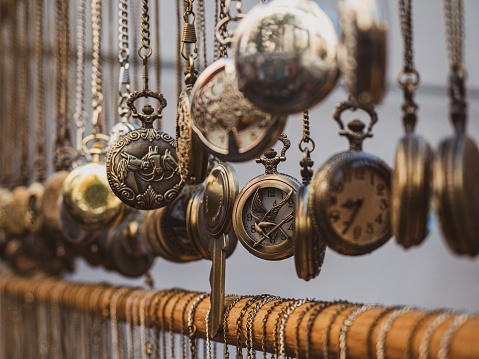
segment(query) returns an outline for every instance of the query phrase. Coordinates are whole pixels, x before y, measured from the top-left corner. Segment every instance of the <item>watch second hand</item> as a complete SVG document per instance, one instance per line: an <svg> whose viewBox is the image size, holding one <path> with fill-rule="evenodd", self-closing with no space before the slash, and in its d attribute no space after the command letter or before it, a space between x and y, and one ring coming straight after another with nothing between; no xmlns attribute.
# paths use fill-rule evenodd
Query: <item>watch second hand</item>
<svg viewBox="0 0 479 359"><path fill-rule="evenodd" d="M267 233L257 242L253 244L253 247L255 247L261 243L264 239L269 238L269 236L281 226L285 223L288 222L293 219L293 215L291 212L288 216L284 217L284 219L278 224L274 227Z"/></svg>
<svg viewBox="0 0 479 359"><path fill-rule="evenodd" d="M345 222L342 223L346 224L346 226L343 231L342 233L343 235L346 234L349 229L354 221L363 203L364 199L363 197L362 199L360 199L356 200L355 204L355 208L349 220Z"/></svg>

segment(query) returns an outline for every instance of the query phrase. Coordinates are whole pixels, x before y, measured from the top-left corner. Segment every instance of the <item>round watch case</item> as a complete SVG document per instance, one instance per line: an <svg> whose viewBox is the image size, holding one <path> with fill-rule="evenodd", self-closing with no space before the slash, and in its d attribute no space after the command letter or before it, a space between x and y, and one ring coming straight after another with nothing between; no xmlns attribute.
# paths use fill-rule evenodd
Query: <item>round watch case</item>
<svg viewBox="0 0 479 359"><path fill-rule="evenodd" d="M440 143L434 167L434 190L436 207L445 239L451 249L457 254L473 256L479 254L479 223L476 216L479 211L479 188L476 183L479 176L479 151L474 141L463 133L457 132L453 137L447 138Z"/></svg>
<svg viewBox="0 0 479 359"><path fill-rule="evenodd" d="M233 212L233 224L234 230L239 240L249 252L260 258L270 260L280 260L293 256L293 241L295 236L293 227L294 205L301 184L294 178L285 174L274 173L261 175L252 180L245 186L236 199ZM273 204L268 203L270 208L266 208L261 197L274 196ZM276 238L281 231L280 243L276 243ZM283 198L275 198L278 190ZM267 245L265 239L270 239ZM264 241L257 245L260 240ZM248 222L254 223L251 226ZM263 228L267 229L266 234Z"/></svg>
<svg viewBox="0 0 479 359"><path fill-rule="evenodd" d="M429 233L430 217L430 205L432 194L432 168L434 160L434 154L428 143L420 136L411 133L404 136L399 142L396 151L395 168L392 176L391 191L391 223L396 242L405 248L420 245Z"/></svg>
<svg viewBox="0 0 479 359"><path fill-rule="evenodd" d="M376 156L360 151L348 151L337 154L325 162L316 173L310 185L308 206L314 226L318 229L329 247L339 253L346 255L360 255L369 253L384 244L392 236L391 232L389 208L389 199L391 175L391 170L388 165ZM344 196L343 192L347 190L348 186L352 186L342 204L338 199L339 195ZM358 223L366 223L365 230L358 224L353 226L358 216ZM348 212L348 218L343 220L341 216L343 210ZM345 226L341 231L336 227L336 222ZM360 211L366 206L370 207L366 210ZM376 211L372 210L374 205ZM353 238L349 238L352 233Z"/></svg>
<svg viewBox="0 0 479 359"><path fill-rule="evenodd" d="M190 93L187 89L180 94L178 101L177 117L176 152L178 159L178 164L181 177L186 184L193 185L201 184L205 179L207 175L209 153L203 146L194 132L192 128Z"/></svg>
<svg viewBox="0 0 479 359"><path fill-rule="evenodd" d="M194 85L191 96L191 104L192 128L202 144L207 148L209 152L221 160L235 162L247 161L258 157L268 148L276 142L286 123L286 116L282 114L273 114L262 111L245 98L243 94L237 87L236 74L233 60L224 58L214 62L203 71Z"/></svg>
<svg viewBox="0 0 479 359"><path fill-rule="evenodd" d="M326 249L326 245L322 238L318 229L313 227L310 215L308 209L308 200L310 188L309 185L302 185L299 190L295 204L294 223L294 254L295 266L298 277L307 281L319 275L324 260Z"/></svg>

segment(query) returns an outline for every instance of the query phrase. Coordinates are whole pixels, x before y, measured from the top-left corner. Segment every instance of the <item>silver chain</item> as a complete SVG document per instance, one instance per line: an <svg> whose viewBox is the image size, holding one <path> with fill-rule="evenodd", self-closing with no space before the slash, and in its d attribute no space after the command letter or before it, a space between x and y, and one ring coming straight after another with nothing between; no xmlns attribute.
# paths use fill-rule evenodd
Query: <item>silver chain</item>
<svg viewBox="0 0 479 359"><path fill-rule="evenodd" d="M102 86L101 59L101 44L102 0L92 0L92 29L93 41L92 64L92 105L95 112L92 118L92 124L93 126L92 133L102 132L101 107L103 101Z"/></svg>
<svg viewBox="0 0 479 359"><path fill-rule="evenodd" d="M73 118L77 129L77 138L76 140L77 150L81 150L82 141L84 134L84 129L88 121L88 116L85 110L85 105L84 101L85 93L85 51L86 33L85 29L86 19L86 5L85 0L77 0L77 45L76 50L77 54L76 73L76 100L75 113Z"/></svg>
<svg viewBox="0 0 479 359"><path fill-rule="evenodd" d="M119 92L118 113L123 122L127 124L131 112L130 108L125 104L131 93L130 70L129 56L130 54L129 46L128 23L128 0L120 0L119 3L119 58L120 65Z"/></svg>

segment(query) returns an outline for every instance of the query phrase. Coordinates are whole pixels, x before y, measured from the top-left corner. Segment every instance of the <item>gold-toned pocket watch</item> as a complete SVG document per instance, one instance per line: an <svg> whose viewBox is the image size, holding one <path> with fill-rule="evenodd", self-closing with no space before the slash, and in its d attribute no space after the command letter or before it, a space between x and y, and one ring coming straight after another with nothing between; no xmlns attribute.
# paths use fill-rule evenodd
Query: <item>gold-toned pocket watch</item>
<svg viewBox="0 0 479 359"><path fill-rule="evenodd" d="M359 255L369 253L384 244L391 236L390 213L390 190L391 170L387 164L377 157L371 154L362 152L362 142L367 137L372 137L372 127L377 121L377 113L370 107L362 107L349 101L337 105L334 114L334 118L338 123L341 129L339 134L348 138L350 145L349 151L338 153L325 162L316 173L311 181L308 204L314 226L318 229L329 247L339 253L347 255ZM354 111L358 109L363 109L371 116L371 122L364 133L365 124L358 120L351 120L346 131L340 115L346 110Z"/></svg>
<svg viewBox="0 0 479 359"><path fill-rule="evenodd" d="M296 179L288 175L276 172L279 163L286 160L285 154L291 143L283 133L278 139L283 143L281 155L277 157L277 152L273 149L268 150L263 156L255 161L265 166L265 174L259 176L250 181L242 190L238 196L234 206L233 217L233 224L236 235L240 241L250 253L262 259L275 260L285 259L293 255L294 217L294 207L300 185Z"/></svg>
<svg viewBox="0 0 479 359"><path fill-rule="evenodd" d="M393 233L397 243L407 248L421 244L429 233L430 205L432 194L432 169L434 154L430 146L424 138L414 133L417 117L417 105L414 100L414 96L419 80L419 75L414 67L412 41L412 5L410 1L399 0L401 28L404 43L404 66L400 71L397 78L399 86L402 90L404 95L404 101L402 105L402 119L405 130L405 134L399 141L396 149L395 166L393 173L391 187L391 218Z"/></svg>
<svg viewBox="0 0 479 359"><path fill-rule="evenodd" d="M162 117L161 112L166 105L166 101L161 93L155 92L148 89L148 58L153 54L150 46L149 31L142 31L142 40L138 53L143 61L143 90L132 93L127 100L127 105L131 109L133 117L139 119L142 123L141 128L127 133L113 146L108 154L106 165L106 171L111 189L122 202L136 209L151 210L163 207L174 200L179 194L184 185L179 172L175 146L175 139L166 133L153 128L153 121ZM138 113L134 102L140 98L157 100L158 104L156 111L151 105L147 104L142 108L142 113ZM144 5L142 17L142 28L149 29L149 22L148 7Z"/></svg>
<svg viewBox="0 0 479 359"><path fill-rule="evenodd" d="M348 92L352 96L362 105L373 105L381 102L386 90L387 48L387 42L388 24L386 18L386 3L381 0L341 0L338 4L343 39L339 54L339 66L345 80L345 86Z"/></svg>
<svg viewBox="0 0 479 359"><path fill-rule="evenodd" d="M181 49L178 55L178 61L180 61L180 55L188 62L184 72L184 80L186 87L184 91L180 94L177 107L176 130L176 145L179 169L181 177L188 185L197 185L202 183L205 179L208 173L208 160L209 154L193 131L191 113L191 100L190 102L191 91L198 77L198 72L194 66L194 61L198 57L196 32L194 23L196 14L193 11L193 1L185 2L186 8L183 16L185 20L184 29L181 44ZM191 44L194 44L193 53L187 54ZM192 23L188 23L188 16L192 16Z"/></svg>
<svg viewBox="0 0 479 359"><path fill-rule="evenodd" d="M300 150L303 154L303 158L300 162L302 181L295 204L294 223L294 256L296 272L299 278L307 281L319 275L325 257L326 245L319 231L313 227L308 206L310 183L313 172L312 167L314 163L311 159L310 154L315 148L314 140L309 137L309 112L303 111L303 137L299 145ZM308 143L311 143L311 148L306 147Z"/></svg>
<svg viewBox="0 0 479 359"><path fill-rule="evenodd" d="M446 30L448 58L450 70L449 79L449 96L450 100L449 113L455 132L453 136L443 139L439 146L434 167L434 184L435 200L440 222L445 239L451 250L457 254L475 256L479 253L479 222L477 218L479 211L479 188L476 183L479 176L479 152L476 143L466 134L467 116L466 89L465 85L466 71L463 64L463 9L460 1L444 0L444 19Z"/></svg>
<svg viewBox="0 0 479 359"><path fill-rule="evenodd" d="M193 57L190 56L189 66L185 71L185 77L186 89L179 95L178 104L176 126L176 146L180 174L182 179L188 184L193 185L197 185L203 182L207 175L209 154L194 133L192 126L191 109L191 103L190 98L191 90L196 80L197 74L193 64Z"/></svg>
<svg viewBox="0 0 479 359"><path fill-rule="evenodd" d="M233 59L221 58L206 68L199 77L193 88L191 96L191 106L192 126L194 131L202 143L208 150L212 154L219 159L225 161L238 162L251 160L259 156L277 140L285 125L287 117L283 114L274 114L263 111L251 103L238 88L235 65ZM224 48L231 43L232 38L222 38L221 35L230 21L238 21L244 17L240 12L236 17L230 18L228 9L226 14L216 27L216 36Z"/></svg>

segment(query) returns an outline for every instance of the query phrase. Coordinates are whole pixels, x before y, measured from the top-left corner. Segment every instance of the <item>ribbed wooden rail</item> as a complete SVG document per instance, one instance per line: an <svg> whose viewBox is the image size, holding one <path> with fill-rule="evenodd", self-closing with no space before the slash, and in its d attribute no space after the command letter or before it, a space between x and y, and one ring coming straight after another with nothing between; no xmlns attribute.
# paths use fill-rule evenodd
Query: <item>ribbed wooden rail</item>
<svg viewBox="0 0 479 359"><path fill-rule="evenodd" d="M70 283L55 279L37 276L30 278L21 277L0 271L0 289L3 295L33 301L56 303L60 306L99 315L109 316L112 295L121 288L102 283L98 284ZM147 305L146 322L154 325L157 320L164 321L165 327L169 328L171 316L173 319L173 330L180 334L183 320L183 329L187 328L189 308L197 294L191 292L178 298L184 291L173 292L167 291L159 291L151 297L152 305ZM386 314L377 322L378 316L385 311L385 307L375 307L359 315L352 323L347 335L347 358L356 359L368 358L367 338L369 329L373 326L371 338L373 358L376 358L376 345L381 326L388 318ZM394 320L385 340L386 359L404 359L410 332L419 319L428 312L418 309L413 309ZM453 338L450 359L479 359L479 316L473 316L462 325ZM340 304L333 304L319 313L311 328L310 358L323 358L324 332ZM339 341L340 331L345 319L360 305L352 305L338 315L331 325L329 341L329 358L339 358ZM308 304L302 304L290 315L285 327L285 348L287 356L294 356L296 349L296 330L299 318ZM230 311L227 322L227 342L236 346L238 318L248 298L243 298ZM287 301L275 307L270 313L266 325L266 351L274 353L275 325L283 307L287 305ZM254 336L253 348L261 352L263 335L263 323L265 316L273 302L269 302L260 309L254 318L253 324ZM460 313L456 313L437 327L431 338L430 347L430 358L437 359L441 341L449 325ZM206 334L205 318L209 308L209 300L207 296L198 306L194 318L198 337L205 338ZM308 341L306 339L307 325L315 309L311 309L304 314L299 325L299 347L300 357L304 357ZM118 321L124 321L126 317L126 305L131 294L143 291L146 295L148 291L136 288L131 288L122 295L117 297L116 308ZM418 329L412 343L412 358L419 358L419 347L427 327L435 318L431 315ZM241 335L244 346L246 335L246 324L249 312L255 305L251 305L245 313L242 322ZM130 305L137 305L139 314L141 301L144 295L135 295L136 300L129 300ZM237 297L228 296L225 305L226 309ZM223 342L222 332L213 340Z"/></svg>

